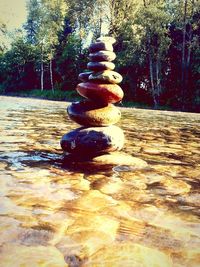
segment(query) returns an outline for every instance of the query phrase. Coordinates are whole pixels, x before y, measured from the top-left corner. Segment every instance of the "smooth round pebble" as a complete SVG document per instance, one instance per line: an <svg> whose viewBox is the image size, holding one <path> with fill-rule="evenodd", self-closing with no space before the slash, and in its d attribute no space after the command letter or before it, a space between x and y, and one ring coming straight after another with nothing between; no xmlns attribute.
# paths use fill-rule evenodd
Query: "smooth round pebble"
<svg viewBox="0 0 200 267"><path fill-rule="evenodd" d="M113 51L113 47L111 43L109 42L94 42L96 43L92 43L89 48L89 52L93 53L101 50L108 51Z"/></svg>
<svg viewBox="0 0 200 267"><path fill-rule="evenodd" d="M94 71L109 70L113 70L115 68L115 64L111 62L106 61L103 61L99 62L90 62L87 64L87 68L90 70Z"/></svg>
<svg viewBox="0 0 200 267"><path fill-rule="evenodd" d="M69 153L82 155L83 158L90 154L98 155L100 153L113 152L111 151L121 150L124 144L124 133L119 127L112 125L113 126L101 127L82 127L74 130L64 135L61 140L61 146L64 151Z"/></svg>
<svg viewBox="0 0 200 267"><path fill-rule="evenodd" d="M116 123L120 120L121 116L121 112L118 108L111 104L106 105L102 105L92 101L82 101L80 102L72 103L67 109L68 114L70 118L71 119L81 125L88 126L106 126L111 125Z"/></svg>
<svg viewBox="0 0 200 267"><path fill-rule="evenodd" d="M91 71L87 71L89 72L80 73L78 77L79 79L80 80L84 82L87 82L90 75L94 73Z"/></svg>
<svg viewBox="0 0 200 267"><path fill-rule="evenodd" d="M108 70L103 71L94 73L93 72L90 76L89 74L89 80L92 81L97 81L105 83L110 83L117 84L121 82L123 78L122 77L120 74L114 71Z"/></svg>
<svg viewBox="0 0 200 267"><path fill-rule="evenodd" d="M116 58L116 54L114 52L108 51L99 51L95 53L90 53L89 56L90 60L94 62L99 61L97 62L104 61L109 61L109 62L114 60Z"/></svg>
<svg viewBox="0 0 200 267"><path fill-rule="evenodd" d="M123 92L120 86L116 84L101 84L89 82L85 82L87 83L81 83L77 85L76 89L79 94L86 98L96 101L104 103L116 103L120 101L123 97Z"/></svg>

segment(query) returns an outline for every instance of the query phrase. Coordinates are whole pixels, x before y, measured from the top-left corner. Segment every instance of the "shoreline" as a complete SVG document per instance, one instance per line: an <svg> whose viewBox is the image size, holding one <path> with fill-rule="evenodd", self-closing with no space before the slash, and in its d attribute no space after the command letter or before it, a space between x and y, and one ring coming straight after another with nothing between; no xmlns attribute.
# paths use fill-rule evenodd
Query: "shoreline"
<svg viewBox="0 0 200 267"><path fill-rule="evenodd" d="M154 109L150 107L143 108L141 107L133 107L135 106L129 107L131 106L116 105L118 108L123 109L133 109L146 111L163 112L180 114L192 114L199 115L200 117L200 112L184 111L177 110L159 109ZM5 97L6 98L20 98L30 100L28 99L42 101L47 101L59 103L72 104L70 103L79 101L81 100L76 100L72 101L68 100L69 101L61 100L57 100L40 97L32 96L26 96L8 95L0 94L0 99Z"/></svg>

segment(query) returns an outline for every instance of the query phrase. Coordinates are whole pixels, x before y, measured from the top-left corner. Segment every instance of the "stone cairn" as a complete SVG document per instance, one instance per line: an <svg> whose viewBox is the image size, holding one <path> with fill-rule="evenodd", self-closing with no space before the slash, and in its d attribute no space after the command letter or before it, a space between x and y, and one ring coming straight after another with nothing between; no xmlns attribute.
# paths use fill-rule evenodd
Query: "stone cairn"
<svg viewBox="0 0 200 267"><path fill-rule="evenodd" d="M86 99L82 101L73 103L67 108L68 116L74 121L83 126L63 135L61 142L62 149L78 161L79 158L88 160L95 159L100 157L100 161L108 163L108 161L113 163L117 162L119 163L121 159L118 155L113 157L115 151L121 150L124 144L124 134L121 128L114 125L120 120L121 116L120 110L112 104L119 102L123 97L123 92L121 88L118 84L122 81L122 76L118 73L114 71L115 65L112 61L116 58L116 54L113 51L113 44L117 41L111 37L100 37L96 42L91 44L89 48L90 54L89 53L90 62L86 65L89 71L79 74L79 79L83 82L78 84L76 89L78 93ZM127 162L132 163L132 157L131 160L126 155L125 160ZM107 155L109 158L104 159Z"/></svg>

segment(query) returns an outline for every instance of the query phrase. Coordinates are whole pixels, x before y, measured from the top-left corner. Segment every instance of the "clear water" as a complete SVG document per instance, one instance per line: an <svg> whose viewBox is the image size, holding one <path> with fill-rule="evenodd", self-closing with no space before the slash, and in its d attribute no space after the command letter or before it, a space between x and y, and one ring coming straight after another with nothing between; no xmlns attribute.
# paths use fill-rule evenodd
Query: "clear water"
<svg viewBox="0 0 200 267"><path fill-rule="evenodd" d="M200 114L194 114L173 112L130 109L122 109L123 117L119 125L124 129L127 140L124 149L128 153L147 161L149 165L148 169L132 171L124 166L117 166L106 170L102 169L66 168L64 164L59 142L62 135L79 126L67 119L66 110L67 103L22 98L0 97L0 242L0 266L16 267L45 266L49 267L66 266L74 267L83 266L98 266L163 267L168 266L181 267L185 266L192 267L200 266L200 229L199 218L200 196L199 192L200 176Z"/></svg>

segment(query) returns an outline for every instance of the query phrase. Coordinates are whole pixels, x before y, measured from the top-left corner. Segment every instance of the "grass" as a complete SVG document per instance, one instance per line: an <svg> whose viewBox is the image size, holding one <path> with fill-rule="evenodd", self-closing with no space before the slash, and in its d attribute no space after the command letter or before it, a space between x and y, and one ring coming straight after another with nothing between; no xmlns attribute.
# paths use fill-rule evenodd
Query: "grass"
<svg viewBox="0 0 200 267"><path fill-rule="evenodd" d="M124 101L124 99L120 105L119 103L119 106L124 107L141 108L143 109L152 108L152 107L146 104L142 103L140 103L132 101Z"/></svg>
<svg viewBox="0 0 200 267"><path fill-rule="evenodd" d="M41 91L40 89L32 89L34 90L16 91L18 92L3 93L3 95L17 96L24 97L31 97L36 98L53 100L64 101L73 101L80 100L81 98L75 90L71 91L67 91L55 90L54 91L50 90L45 90Z"/></svg>

